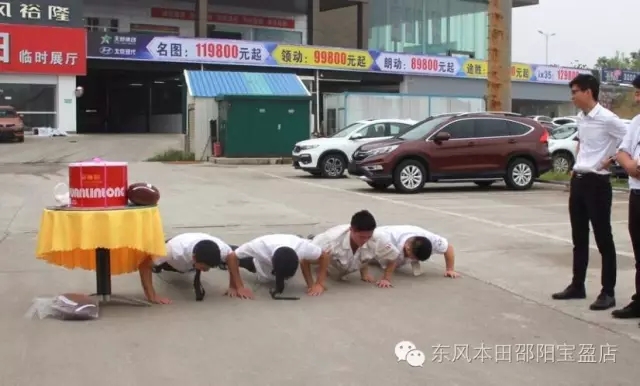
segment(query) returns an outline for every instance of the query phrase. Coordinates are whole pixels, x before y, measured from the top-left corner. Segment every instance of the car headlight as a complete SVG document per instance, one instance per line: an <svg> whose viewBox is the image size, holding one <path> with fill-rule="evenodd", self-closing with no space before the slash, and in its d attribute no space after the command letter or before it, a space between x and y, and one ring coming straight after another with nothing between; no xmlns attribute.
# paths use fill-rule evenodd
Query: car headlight
<svg viewBox="0 0 640 386"><path fill-rule="evenodd" d="M390 145L392 146L388 146L371 150L367 152L368 157L369 156L374 156L386 154L391 152L397 149L398 145Z"/></svg>
<svg viewBox="0 0 640 386"><path fill-rule="evenodd" d="M301 145L303 146L299 146L299 147L301 151L306 150L308 150L313 149L318 147L320 145Z"/></svg>

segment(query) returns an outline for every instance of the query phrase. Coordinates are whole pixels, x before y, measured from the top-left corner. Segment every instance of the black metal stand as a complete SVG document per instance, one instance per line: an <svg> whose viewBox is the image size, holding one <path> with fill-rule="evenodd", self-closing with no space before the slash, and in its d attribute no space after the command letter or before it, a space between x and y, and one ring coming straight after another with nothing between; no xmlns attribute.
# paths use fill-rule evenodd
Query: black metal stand
<svg viewBox="0 0 640 386"><path fill-rule="evenodd" d="M110 255L110 249L98 248L95 250L96 264L96 286L97 292L93 295L98 296L101 303L108 303L115 302L143 306L150 306L151 303L142 300L125 297L122 296L112 295L111 290L111 278Z"/></svg>
<svg viewBox="0 0 640 386"><path fill-rule="evenodd" d="M96 277L97 289L96 294L103 297L107 302L109 297L111 294L111 282L110 255L110 249L99 248L95 250L96 264Z"/></svg>

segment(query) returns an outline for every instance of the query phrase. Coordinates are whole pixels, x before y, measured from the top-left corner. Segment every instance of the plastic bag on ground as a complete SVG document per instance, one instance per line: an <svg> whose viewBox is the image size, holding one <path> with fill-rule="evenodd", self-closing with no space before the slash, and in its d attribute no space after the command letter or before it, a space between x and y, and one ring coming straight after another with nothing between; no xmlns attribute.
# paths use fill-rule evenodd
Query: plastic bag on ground
<svg viewBox="0 0 640 386"><path fill-rule="evenodd" d="M33 303L25 315L29 319L36 317L39 319L52 318L63 320L93 320L99 318L99 305L97 301L86 295L82 294L76 294L69 293L50 298L38 298L34 299Z"/></svg>

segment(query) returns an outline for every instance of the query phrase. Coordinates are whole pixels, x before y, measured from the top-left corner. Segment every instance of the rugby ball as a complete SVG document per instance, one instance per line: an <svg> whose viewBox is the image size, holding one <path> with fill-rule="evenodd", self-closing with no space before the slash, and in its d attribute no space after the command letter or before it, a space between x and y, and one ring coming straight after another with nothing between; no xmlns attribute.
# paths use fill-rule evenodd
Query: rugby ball
<svg viewBox="0 0 640 386"><path fill-rule="evenodd" d="M143 206L156 205L160 198L160 194L158 189L154 186L150 184L146 183L134 183L128 187L127 192L127 197L131 204L139 206Z"/></svg>

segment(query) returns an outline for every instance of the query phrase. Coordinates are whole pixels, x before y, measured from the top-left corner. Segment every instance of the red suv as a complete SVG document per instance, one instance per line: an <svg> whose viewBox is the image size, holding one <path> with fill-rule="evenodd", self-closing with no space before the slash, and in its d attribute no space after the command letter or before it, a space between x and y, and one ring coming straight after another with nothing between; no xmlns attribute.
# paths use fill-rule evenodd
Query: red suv
<svg viewBox="0 0 640 386"><path fill-rule="evenodd" d="M415 193L421 191L427 182L475 182L478 186L488 187L498 180L504 180L508 187L515 190L529 189L537 177L553 169L548 147L549 132L539 123L532 119L523 117L519 114L499 112L482 112L478 113L455 113L433 116L415 125L403 134L390 139L369 143L361 146L353 153L353 160L349 167L349 174L358 176L374 189L383 190L392 185L399 191L405 193Z"/></svg>

